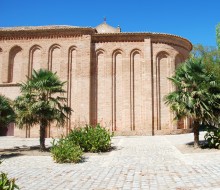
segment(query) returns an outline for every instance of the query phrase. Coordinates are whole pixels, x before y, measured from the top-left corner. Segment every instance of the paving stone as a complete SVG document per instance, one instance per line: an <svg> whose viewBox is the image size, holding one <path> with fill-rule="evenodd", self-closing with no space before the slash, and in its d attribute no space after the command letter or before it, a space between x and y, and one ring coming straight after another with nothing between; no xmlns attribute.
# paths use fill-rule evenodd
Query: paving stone
<svg viewBox="0 0 220 190"><path fill-rule="evenodd" d="M95 190L108 189L112 190L121 189L182 189L220 189L220 152L210 153L205 153L183 154L172 144L174 143L165 136L143 136L135 137L113 137L113 144L118 148L111 152L103 154L95 154L86 156L86 161L79 164L59 164L55 163L50 156L20 156L8 158L0 165L0 171L7 172L9 176L17 179L17 184L24 190L36 189L39 190L49 189L58 190L78 189ZM8 148L12 147L16 138L11 138L8 143L5 137L0 140L0 149L7 147ZM38 143L38 139L31 139L27 140L21 139L22 143L16 143L22 146L26 141L26 146L35 145ZM50 144L50 139L47 139L47 143Z"/></svg>

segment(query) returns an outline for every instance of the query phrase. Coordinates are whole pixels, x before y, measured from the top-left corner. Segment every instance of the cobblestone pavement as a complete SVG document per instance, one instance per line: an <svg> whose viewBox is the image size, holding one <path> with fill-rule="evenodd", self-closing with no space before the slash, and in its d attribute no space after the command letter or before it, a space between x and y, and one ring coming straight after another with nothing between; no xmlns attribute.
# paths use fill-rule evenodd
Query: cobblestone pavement
<svg viewBox="0 0 220 190"><path fill-rule="evenodd" d="M55 164L50 156L22 156L7 158L0 167L0 171L8 172L10 177L15 177L19 186L23 190L90 190L88 189L101 190L107 189L112 190L121 189L125 190L134 189L176 189L180 190L199 189L220 189L220 152L183 154L173 145L176 139L178 143L190 137L189 135L181 135L170 137L166 136L116 137L113 138L113 144L117 149L109 153L85 155L85 162L77 164ZM39 141L32 139L29 143L32 145ZM0 137L1 147L3 143L7 145L7 139L2 142ZM8 138L12 141L13 138Z"/></svg>

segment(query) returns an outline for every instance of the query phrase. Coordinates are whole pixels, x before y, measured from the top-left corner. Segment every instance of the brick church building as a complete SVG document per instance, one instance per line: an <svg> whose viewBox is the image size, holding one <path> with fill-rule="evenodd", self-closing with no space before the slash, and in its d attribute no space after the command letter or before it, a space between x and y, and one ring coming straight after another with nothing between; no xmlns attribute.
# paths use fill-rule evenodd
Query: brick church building
<svg viewBox="0 0 220 190"><path fill-rule="evenodd" d="M192 48L192 44L187 39L174 35L159 33L140 33L122 32L119 27L115 28L109 25L105 21L95 28L89 27L61 26L45 26L0 28L0 94L5 95L11 99L15 99L19 95L20 91L18 83L26 80L26 76L30 76L33 69L37 70L43 68L56 72L62 81L67 81L66 90L66 95L68 99L68 104L74 111L69 122L62 128L57 128L51 125L47 130L47 136L50 137L60 136L62 134L67 134L69 130L84 124L89 123L94 124L99 123L117 134L126 135L143 135L166 134L188 131L190 127L190 122L186 119L182 121L173 121L173 116L168 107L164 104L163 97L174 89L167 77L171 76L178 64L186 60ZM19 129L11 125L9 128L9 135L24 137L37 137L39 132L39 127L37 126L30 129Z"/></svg>

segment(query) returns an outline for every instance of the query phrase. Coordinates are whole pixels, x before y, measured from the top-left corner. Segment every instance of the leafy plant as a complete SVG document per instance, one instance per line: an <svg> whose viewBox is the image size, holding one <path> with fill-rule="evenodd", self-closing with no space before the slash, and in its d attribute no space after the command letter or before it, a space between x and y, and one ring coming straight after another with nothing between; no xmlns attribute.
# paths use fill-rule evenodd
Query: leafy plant
<svg viewBox="0 0 220 190"><path fill-rule="evenodd" d="M219 121L220 105L220 81L213 71L213 74L207 70L202 60L198 59L189 59L176 70L174 76L169 79L173 84L176 87L174 91L165 96L165 102L170 108L174 113L176 119L181 119L187 117L193 120L194 142L194 147L199 147L199 130L200 124L207 124Z"/></svg>
<svg viewBox="0 0 220 190"><path fill-rule="evenodd" d="M15 184L15 180L14 178L12 179L8 179L8 177L6 173L1 172L0 177L0 190L12 190L19 189L19 187ZM0 160L0 164L4 161Z"/></svg>
<svg viewBox="0 0 220 190"><path fill-rule="evenodd" d="M1 171L0 178L0 190L12 190L19 189L19 187L15 184L15 180L14 178L12 179L8 179L7 174L2 172ZM0 164L4 161L0 159Z"/></svg>
<svg viewBox="0 0 220 190"><path fill-rule="evenodd" d="M7 127L9 123L13 122L15 119L15 114L12 107L12 101L6 97L2 95L0 95L0 127Z"/></svg>
<svg viewBox="0 0 220 190"><path fill-rule="evenodd" d="M0 189L3 190L12 190L19 189L19 187L15 184L15 180L14 178L12 179L8 179L8 178L7 174L2 172L0 175Z"/></svg>
<svg viewBox="0 0 220 190"><path fill-rule="evenodd" d="M208 127L207 130L207 132L204 137L208 144L209 148L218 148L219 150L220 146L220 128L212 127Z"/></svg>
<svg viewBox="0 0 220 190"><path fill-rule="evenodd" d="M67 98L64 96L65 90L64 91L65 82L62 82L57 75L57 74L47 70L41 69L37 72L34 70L32 75L26 82L21 84L21 95L15 101L14 107L16 114L16 122L20 128L29 126L36 126L36 124L40 124L40 148L43 152L46 149L45 144L46 128L52 123L57 123L57 126L63 126L66 122L72 110L67 104Z"/></svg>
<svg viewBox="0 0 220 190"><path fill-rule="evenodd" d="M111 139L112 135L109 131L104 128L99 125L101 124L97 124L95 127L88 125L84 128L75 129L71 131L67 138L69 139L76 144L80 146L83 151L88 152L103 152L108 151L111 147Z"/></svg>
<svg viewBox="0 0 220 190"><path fill-rule="evenodd" d="M53 140L51 150L52 156L54 160L58 163L76 163L80 161L82 157L83 152L82 151L79 145L77 145L72 141L66 138L61 138L60 140L56 142L55 139Z"/></svg>

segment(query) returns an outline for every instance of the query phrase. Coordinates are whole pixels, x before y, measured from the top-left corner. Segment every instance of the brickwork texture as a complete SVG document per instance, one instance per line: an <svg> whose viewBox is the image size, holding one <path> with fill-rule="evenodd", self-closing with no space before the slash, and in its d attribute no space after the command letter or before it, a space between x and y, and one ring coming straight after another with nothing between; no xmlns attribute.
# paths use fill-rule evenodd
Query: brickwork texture
<svg viewBox="0 0 220 190"><path fill-rule="evenodd" d="M192 48L191 42L181 37L169 34L151 33L129 33L121 32L121 28L113 28L104 22L96 28L76 27L67 26L23 27L4 28L0 29L0 93L12 99L16 98L20 92L18 83L26 80L26 76L31 76L33 69L37 70L41 68L45 68L57 73L61 80L67 81L65 88L67 92L68 104L74 110L68 123L62 128L57 128L52 125L47 129L47 137L55 137L67 134L73 128L86 124L100 124L116 134L125 135L146 135L178 133L186 132L190 127L190 122L186 119L183 121L173 121L173 115L164 103L163 99L165 95L173 90L173 87L167 78L173 74L177 65L184 61L188 56ZM19 129L15 127L14 135L21 137L38 137L40 128L36 126L30 129Z"/></svg>

